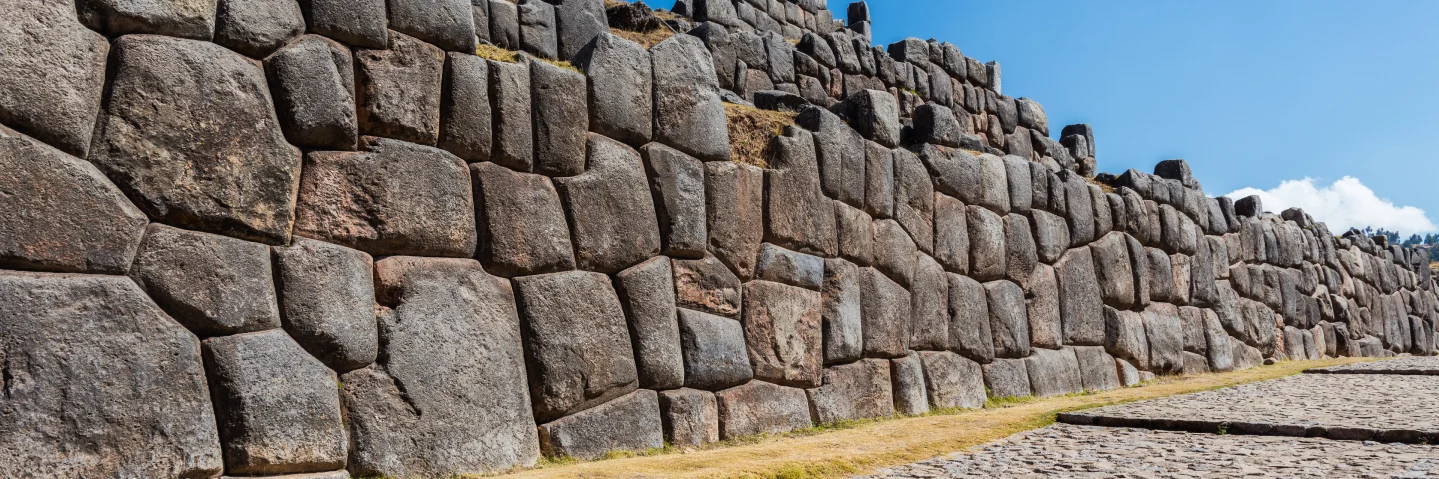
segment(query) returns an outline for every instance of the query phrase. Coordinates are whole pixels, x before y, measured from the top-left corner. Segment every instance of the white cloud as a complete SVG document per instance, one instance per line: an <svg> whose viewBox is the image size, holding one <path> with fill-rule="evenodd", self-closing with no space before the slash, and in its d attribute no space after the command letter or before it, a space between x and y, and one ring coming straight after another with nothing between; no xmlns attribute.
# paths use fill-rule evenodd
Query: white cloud
<svg viewBox="0 0 1439 479"><path fill-rule="evenodd" d="M1439 230L1422 209L1411 206L1399 206L1378 196L1357 178L1346 176L1327 186L1316 186L1314 178L1284 181L1277 187L1266 191L1251 187L1241 189L1225 195L1236 200L1251 195L1259 195L1265 210L1277 213L1292 207L1299 207L1311 215L1315 220L1326 223L1333 234L1340 234L1352 227L1362 228L1368 226L1399 232L1404 235L1430 233Z"/></svg>

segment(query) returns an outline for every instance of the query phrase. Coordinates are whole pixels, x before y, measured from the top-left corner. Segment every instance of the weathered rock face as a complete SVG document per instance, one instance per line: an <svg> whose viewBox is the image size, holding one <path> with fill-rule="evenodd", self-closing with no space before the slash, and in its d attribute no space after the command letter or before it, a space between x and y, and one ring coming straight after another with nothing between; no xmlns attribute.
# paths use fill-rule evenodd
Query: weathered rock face
<svg viewBox="0 0 1439 479"><path fill-rule="evenodd" d="M624 313L608 278L600 273L568 272L525 277L514 280L526 343L527 370L531 377L531 396L535 406L535 417L542 422L595 406L636 388L637 373ZM586 318L582 323L574 318Z"/></svg>
<svg viewBox="0 0 1439 479"><path fill-rule="evenodd" d="M271 80L276 109L287 139L296 146L338 150L353 150L357 145L358 125L354 95L354 71L351 52L342 45L316 35L309 35L275 52L264 60L265 69Z"/></svg>
<svg viewBox="0 0 1439 479"><path fill-rule="evenodd" d="M217 418L228 473L236 474L316 472L339 469L345 465L347 447L335 374L310 355L280 329L207 339L203 348L206 366L212 379L211 390L217 405Z"/></svg>
<svg viewBox="0 0 1439 479"><path fill-rule="evenodd" d="M373 259L365 253L340 246L297 237L292 246L273 248L276 283L281 300L280 311L286 330L293 339L322 362L335 370L343 372L366 366L374 361L378 353L378 335L374 312Z"/></svg>
<svg viewBox="0 0 1439 479"><path fill-rule="evenodd" d="M263 57L304 32L305 24L299 3L294 0L219 0L216 16L215 43L252 57Z"/></svg>
<svg viewBox="0 0 1439 479"><path fill-rule="evenodd" d="M446 50L469 52L474 52L476 45L476 38L471 3L464 0L415 0L411 1L389 3L388 14L389 28L401 32Z"/></svg>
<svg viewBox="0 0 1439 479"><path fill-rule="evenodd" d="M804 388L818 386L821 380L822 350L820 293L769 281L753 281L745 285L743 295L744 304L742 320L751 363L755 372L754 378L778 384Z"/></svg>
<svg viewBox="0 0 1439 479"><path fill-rule="evenodd" d="M780 433L810 427L812 423L806 394L804 390L771 384L761 381L751 381L743 385L716 392L720 425L720 439L728 439L764 433Z"/></svg>
<svg viewBox="0 0 1439 479"><path fill-rule="evenodd" d="M679 324L683 351L686 387L707 390L718 390L741 384L754 377L747 351L744 327L737 321L692 310L679 309Z"/></svg>
<svg viewBox="0 0 1439 479"><path fill-rule="evenodd" d="M0 268L85 273L122 274L129 269L147 222L145 216L93 166L41 143L0 128L0 169L8 173L0 175L0 191L10 192L0 198L0 230L7 233L0 238Z"/></svg>
<svg viewBox="0 0 1439 479"><path fill-rule="evenodd" d="M659 399L665 440L674 445L681 446L697 446L719 440L719 419L716 399L714 393L685 388L659 392Z"/></svg>
<svg viewBox="0 0 1439 479"><path fill-rule="evenodd" d="M684 363L677 318L672 267L668 257L657 257L618 273L614 279L614 285L627 317L640 387L663 389L679 387L684 383Z"/></svg>
<svg viewBox="0 0 1439 479"><path fill-rule="evenodd" d="M56 0L38 1L7 1L3 6L11 12L4 26L0 26L0 45L6 45L5 52L0 55L0 122L73 155L85 157L89 149L95 116L100 106L109 44L104 37L85 28L76 18L74 2Z"/></svg>
<svg viewBox="0 0 1439 479"><path fill-rule="evenodd" d="M15 453L0 458L0 475L12 477L42 476L55 477L212 477L220 473L224 465L198 341L151 302L135 284L123 277L11 273L0 274L0 325L0 350L6 351L4 396L0 401L7 419L0 423L0 446ZM73 445L78 437L90 438L94 447L76 449Z"/></svg>
<svg viewBox="0 0 1439 479"><path fill-rule="evenodd" d="M651 390L638 390L601 405L539 426L541 450L548 456L565 456L589 459L602 457L611 450L642 450L663 447L664 442L659 405L656 392Z"/></svg>
<svg viewBox="0 0 1439 479"><path fill-rule="evenodd" d="M355 475L430 476L485 473L533 465L539 454L539 444L526 383L524 350L513 293L506 282L487 275L474 260L392 257L376 262L377 295L381 303L394 308L381 317L381 360L374 365L341 376L343 402L348 411L351 452L347 468ZM435 375L440 368L454 373Z"/></svg>
<svg viewBox="0 0 1439 479"><path fill-rule="evenodd" d="M685 35L676 35L650 48L654 75L655 111L655 139L704 161L727 161L730 155L730 140L726 124L726 116L718 92L718 84L709 52L699 39Z"/></svg>
<svg viewBox="0 0 1439 479"><path fill-rule="evenodd" d="M555 180L573 231L576 261L580 269L610 273L616 272L659 253L660 241L657 221L642 162L637 152L622 144L597 135L589 137L589 159L587 169L583 174Z"/></svg>
<svg viewBox="0 0 1439 479"><path fill-rule="evenodd" d="M815 419L820 424L828 424L843 421L893 416L895 407L892 395L890 360L868 359L844 365L825 368L823 375L823 385L807 391Z"/></svg>
<svg viewBox="0 0 1439 479"><path fill-rule="evenodd" d="M287 143L275 115L263 70L250 60L214 44L159 36L133 35L115 41L114 78L99 120L89 160L107 174L150 217L173 225L274 244L288 241L296 200L295 193L300 174L300 151Z"/></svg>
<svg viewBox="0 0 1439 479"><path fill-rule="evenodd" d="M367 137L364 141L365 152L315 152L307 155L304 175L300 185L301 199L296 216L296 234L340 244L376 255L416 255L469 257L474 254L476 239L474 206L469 173L464 162L443 150L387 139Z"/></svg>
<svg viewBox="0 0 1439 479"><path fill-rule="evenodd" d="M281 324L272 275L269 248L263 245L217 235L182 230L154 223L148 230L130 274L161 307L179 322L200 336L224 335L277 328Z"/></svg>
<svg viewBox="0 0 1439 479"><path fill-rule="evenodd" d="M363 134L390 138L427 145L437 144L440 127L440 107L445 55L442 50L412 37L391 31L388 50L358 50L355 55L357 68L358 116L360 129Z"/></svg>
<svg viewBox="0 0 1439 479"><path fill-rule="evenodd" d="M570 235L559 195L548 176L517 172L493 163L485 162L469 166L475 193L476 222L478 229L478 257L491 273L507 277L548 273L572 269L576 266Z"/></svg>
<svg viewBox="0 0 1439 479"><path fill-rule="evenodd" d="M919 356L923 364L924 376L930 407L938 409L964 408L975 409L982 407L986 400L984 376L979 364L951 352L920 352Z"/></svg>
<svg viewBox="0 0 1439 479"><path fill-rule="evenodd" d="M213 0L190 1L182 0L165 0L152 2L131 0L83 0L76 3L76 9L82 22L91 28L115 36L129 34L153 34L200 40L210 40L215 30L217 2Z"/></svg>

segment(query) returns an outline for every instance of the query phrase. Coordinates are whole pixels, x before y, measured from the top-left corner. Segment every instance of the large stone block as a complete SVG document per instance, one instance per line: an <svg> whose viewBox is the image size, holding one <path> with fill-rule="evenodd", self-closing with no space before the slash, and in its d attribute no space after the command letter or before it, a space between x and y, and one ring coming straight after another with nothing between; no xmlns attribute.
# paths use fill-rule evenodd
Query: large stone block
<svg viewBox="0 0 1439 479"><path fill-rule="evenodd" d="M770 142L769 168L765 172L765 236L767 241L808 253L832 255L837 247L832 203L822 194L818 174L818 167L812 134L803 129L789 128L783 136L771 137Z"/></svg>
<svg viewBox="0 0 1439 479"><path fill-rule="evenodd" d="M151 224L148 229L130 274L156 301L160 306L180 323L201 336L224 335L278 328L281 323L272 274L269 249L264 245L212 234L182 230L159 224Z"/></svg>
<svg viewBox="0 0 1439 479"><path fill-rule="evenodd" d="M683 447L687 446L691 447L719 441L719 419L715 395L711 392L685 388L658 392L665 440L671 445Z"/></svg>
<svg viewBox="0 0 1439 479"><path fill-rule="evenodd" d="M1135 305L1135 278L1125 233L1114 232L1104 236L1089 247L1092 253L1096 276L1103 301L1107 304L1120 309L1128 309Z"/></svg>
<svg viewBox="0 0 1439 479"><path fill-rule="evenodd" d="M1031 346L1056 349L1063 344L1063 335L1060 300L1057 278L1053 267L1041 264L1037 268L1026 291L1026 310L1028 318Z"/></svg>
<svg viewBox="0 0 1439 479"><path fill-rule="evenodd" d="M295 0L219 0L214 35L215 43L249 56L259 58L267 55L303 33L306 27L300 6Z"/></svg>
<svg viewBox="0 0 1439 479"><path fill-rule="evenodd" d="M1150 362L1150 346L1145 329L1146 323L1144 316L1137 312L1116 310L1105 306L1104 310L1105 336L1104 346L1107 352L1119 358L1130 360L1143 368L1149 368Z"/></svg>
<svg viewBox="0 0 1439 479"><path fill-rule="evenodd" d="M718 93L719 88L710 53L699 39L686 35L676 35L650 48L654 75L655 109L655 139L704 161L726 161L731 159L726 115Z"/></svg>
<svg viewBox="0 0 1439 479"><path fill-rule="evenodd" d="M106 61L110 46L106 38L86 28L77 20L74 2L57 0L29 1L12 0L3 5L11 12L0 30L0 43L7 46L0 56L0 122L73 155L86 157L104 89Z"/></svg>
<svg viewBox="0 0 1439 479"><path fill-rule="evenodd" d="M539 0L518 0L518 13L519 49L541 58L552 59L558 59L558 49L556 11L555 5Z"/></svg>
<svg viewBox="0 0 1439 479"><path fill-rule="evenodd" d="M945 350L949 348L948 279L942 266L931 257L919 254L911 287L911 333L909 347L916 350Z"/></svg>
<svg viewBox="0 0 1439 479"><path fill-rule="evenodd" d="M803 108L796 123L814 132L821 185L824 195L857 207L863 207L865 194L865 164L867 152L863 138L837 115L823 108Z"/></svg>
<svg viewBox="0 0 1439 479"><path fill-rule="evenodd" d="M567 272L518 278L514 280L516 297L521 316L535 418L543 422L593 407L634 390L638 377L626 319L616 293L605 274L583 272ZM574 318L586 318L582 323Z"/></svg>
<svg viewBox="0 0 1439 479"><path fill-rule="evenodd" d="M1013 282L1000 280L984 284L988 306L990 328L994 341L995 357L1014 358L1022 358L1029 355L1030 347L1030 334L1023 289Z"/></svg>
<svg viewBox="0 0 1439 479"><path fill-rule="evenodd" d="M680 260L676 258L673 262L677 306L729 317L738 318L741 308L741 281L722 263L712 255L698 260Z"/></svg>
<svg viewBox="0 0 1439 479"><path fill-rule="evenodd" d="M363 152L313 152L306 156L304 173L300 185L300 201L296 211L295 234L344 245L376 255L410 255L470 257L474 255L476 240L475 216L470 176L464 161L442 150L393 140L365 137Z"/></svg>
<svg viewBox="0 0 1439 479"><path fill-rule="evenodd" d="M598 459L615 450L635 450L639 451L664 447L664 438L660 409L656 391L641 389L587 410L539 425L539 437L541 450L545 455L553 457L574 457L584 459Z"/></svg>
<svg viewBox="0 0 1439 479"><path fill-rule="evenodd" d="M1038 253L1035 240L1030 228L1029 218L1018 214L1010 214L1003 219L1004 225L1006 269L1005 277L1021 285L1028 285L1035 270L1039 263Z"/></svg>
<svg viewBox="0 0 1439 479"><path fill-rule="evenodd" d="M1033 395L1026 359L997 359L993 363L982 365L984 384L990 397L997 398L1015 398L1028 397Z"/></svg>
<svg viewBox="0 0 1439 479"><path fill-rule="evenodd" d="M90 161L107 174L151 218L168 224L275 244L287 242L295 208L295 187L300 175L299 150L286 142L275 115L263 70L255 62L214 44L174 38L136 35L116 40L111 67L115 71L99 121ZM159 108L155 102L165 98L165 108Z"/></svg>
<svg viewBox="0 0 1439 479"><path fill-rule="evenodd" d="M891 380L891 388L893 392L893 407L899 414L908 415L920 415L930 412L929 404L924 375L923 364L918 354L912 352L904 357L890 360Z"/></svg>
<svg viewBox="0 0 1439 479"><path fill-rule="evenodd" d="M913 153L903 149L895 151L894 157L895 169L895 218L915 242L920 251L933 255L934 249L935 224L934 220L935 202L932 181L925 167Z"/></svg>
<svg viewBox="0 0 1439 479"><path fill-rule="evenodd" d="M871 141L865 141L864 191L864 211L876 218L893 218L895 207L894 183L895 179L893 151L878 143Z"/></svg>
<svg viewBox="0 0 1439 479"><path fill-rule="evenodd" d="M820 290L824 272L824 259L822 258L782 248L765 242L761 248L756 268L756 279L760 279L812 290Z"/></svg>
<svg viewBox="0 0 1439 479"><path fill-rule="evenodd" d="M966 207L967 213L967 223L971 249L970 254L970 275L979 281L989 281L1001 279L1005 276L1008 265L1008 257L1006 253L1005 223L1002 217L990 210L980 206L971 205Z"/></svg>
<svg viewBox="0 0 1439 479"><path fill-rule="evenodd" d="M475 202L478 258L491 273L506 277L548 273L574 269L575 263L569 230L559 196L548 177L515 171L489 162L470 165Z"/></svg>
<svg viewBox="0 0 1439 479"><path fill-rule="evenodd" d="M534 126L534 169L536 173L552 176L571 176L580 174L586 170L585 156L588 121L586 82L584 75L543 61L529 60L532 105L531 109Z"/></svg>
<svg viewBox="0 0 1439 479"><path fill-rule="evenodd" d="M1151 300L1168 302L1175 299L1174 291L1175 285L1170 257L1161 250L1156 248L1145 248L1145 256L1147 263L1149 294Z"/></svg>
<svg viewBox="0 0 1439 479"><path fill-rule="evenodd" d="M387 45L387 23L386 0L300 0L301 8L310 32L328 37L356 47L384 49Z"/></svg>
<svg viewBox="0 0 1439 479"><path fill-rule="evenodd" d="M742 319L750 360L755 373L755 378L778 384L796 387L817 387L820 383L823 358L821 326L821 293L774 282L757 280L745 284L743 296L744 303Z"/></svg>
<svg viewBox="0 0 1439 479"><path fill-rule="evenodd" d="M1063 217L1042 210L1031 210L1032 229L1035 239L1037 256L1040 261L1049 264L1055 263L1068 248L1070 243L1068 225Z"/></svg>
<svg viewBox="0 0 1439 479"><path fill-rule="evenodd" d="M979 364L952 352L926 352L918 352L923 365L925 384L930 406L935 409L952 409L956 408L977 409L983 406L986 400L986 387L984 375Z"/></svg>
<svg viewBox="0 0 1439 479"><path fill-rule="evenodd" d="M887 277L874 268L863 268L860 274L863 351L865 357L891 358L903 356L908 348L910 333L911 296L905 288Z"/></svg>
<svg viewBox="0 0 1439 479"><path fill-rule="evenodd" d="M610 33L607 30L578 52L572 62L587 74L589 127L592 131L632 145L639 145L649 142L653 133L653 73L650 54L639 44ZM595 3L587 0L580 4Z"/></svg>
<svg viewBox="0 0 1439 479"><path fill-rule="evenodd" d="M807 391L814 420L820 425L855 420L888 417L895 414L894 395L891 382L891 361L879 359L867 359L843 365L825 368L823 372L823 384Z"/></svg>
<svg viewBox="0 0 1439 479"><path fill-rule="evenodd" d="M6 420L0 422L0 447L10 452L0 457L0 475L8 477L215 477L224 466L198 340L168 317L132 282L124 277L9 273L0 276L0 350L6 351L4 408ZM77 440L89 445L78 448Z"/></svg>
<svg viewBox="0 0 1439 479"><path fill-rule="evenodd" d="M388 50L359 49L355 52L359 128L363 134L390 138L427 145L436 145L440 131L441 103L445 58L444 50L391 30Z"/></svg>
<svg viewBox="0 0 1439 479"><path fill-rule="evenodd" d="M395 1L388 1L388 12L389 28L408 35L448 51L474 52L476 47L476 29L471 2L466 0L415 0Z"/></svg>
<svg viewBox="0 0 1439 479"><path fill-rule="evenodd" d="M935 241L934 256L948 272L966 275L969 271L970 245L966 208L963 203L947 195L936 193L934 205Z"/></svg>
<svg viewBox="0 0 1439 479"><path fill-rule="evenodd" d="M489 94L492 102L492 114L493 136L489 159L495 163L518 171L529 172L534 170L534 129L531 95L529 63L511 63L489 60L490 86ZM501 0L493 0L497 2L513 5Z"/></svg>
<svg viewBox="0 0 1439 479"><path fill-rule="evenodd" d="M613 273L658 254L660 249L658 225L642 161L636 151L618 142L593 134L589 138L587 171L577 176L554 179L571 224L577 264L581 269L606 273Z"/></svg>
<svg viewBox="0 0 1439 479"><path fill-rule="evenodd" d="M738 385L750 380L754 375L748 355L744 328L739 321L691 310L679 309L679 322L684 361L685 387L715 391Z"/></svg>
<svg viewBox="0 0 1439 479"><path fill-rule="evenodd" d="M1025 359L1028 373L1034 395L1041 398L1082 392L1084 387L1078 361L1074 350L1070 348L1064 348L1059 350L1035 349L1033 355Z"/></svg>
<svg viewBox="0 0 1439 479"><path fill-rule="evenodd" d="M720 422L720 438L726 440L765 433L776 434L811 427L812 423L806 394L804 390L771 384L761 381L752 381L743 385L716 392Z"/></svg>
<svg viewBox="0 0 1439 479"><path fill-rule="evenodd" d="M824 264L824 279L822 287L822 321L823 353L825 365L852 361L860 358L863 349L861 285L860 281L861 269L852 263L839 259L825 259Z"/></svg>
<svg viewBox="0 0 1439 479"><path fill-rule="evenodd" d="M865 138L890 148L899 147L900 137L899 105L895 97L884 91L872 90L861 90L851 95L838 107L847 114L850 124Z"/></svg>
<svg viewBox="0 0 1439 479"><path fill-rule="evenodd" d="M447 54L444 91L441 104L441 122L437 145L471 163L491 160L494 141L495 109L491 103L491 72L490 61L474 55L453 52Z"/></svg>
<svg viewBox="0 0 1439 479"><path fill-rule="evenodd" d="M510 50L519 50L521 46L520 39L520 24L518 6L509 0L488 0L489 16L489 32L490 42L502 48Z"/></svg>
<svg viewBox="0 0 1439 479"><path fill-rule="evenodd" d="M609 27L604 0L569 0L556 5L558 55L560 60L571 60L587 45L594 39L609 32Z"/></svg>
<svg viewBox="0 0 1439 479"><path fill-rule="evenodd" d="M875 267L902 285L908 285L912 280L918 252L916 245L910 237L895 220L876 220L872 224L873 235L874 259L873 263Z"/></svg>
<svg viewBox="0 0 1439 479"><path fill-rule="evenodd" d="M327 366L342 372L366 366L374 361L378 353L378 333L374 310L373 260L369 255L353 249L304 238L296 238L291 247L273 247L273 263L276 270L276 283L281 301L280 309L285 329L297 343Z"/></svg>
<svg viewBox="0 0 1439 479"><path fill-rule="evenodd" d="M122 274L129 270L147 223L146 217L94 166L46 145L0 127L0 169L9 173L0 177L0 190L8 193L0 197L0 231L6 232L0 239L0 268L111 274Z"/></svg>
<svg viewBox="0 0 1439 479"><path fill-rule="evenodd" d="M1149 348L1149 369L1156 373L1177 374L1183 371L1183 360L1184 332L1177 307L1164 303L1155 303L1143 313L1144 330Z"/></svg>
<svg viewBox="0 0 1439 479"><path fill-rule="evenodd" d="M226 463L226 472L233 474L274 474L325 471L343 468L346 462L347 444L335 374L310 355L281 330L270 330L208 339L203 347Z"/></svg>
<svg viewBox="0 0 1439 479"><path fill-rule="evenodd" d="M81 21L91 28L111 36L131 34L151 34L199 40L210 40L215 32L217 4L216 0L187 1L183 0L142 1L132 0L81 0L74 6Z"/></svg>
<svg viewBox="0 0 1439 479"><path fill-rule="evenodd" d="M265 59L264 64L275 99L275 107L286 137L290 143L303 147L337 150L353 150L357 146L358 122L355 106L354 68L351 52L340 44L317 35L307 35L281 49Z"/></svg>
<svg viewBox="0 0 1439 479"><path fill-rule="evenodd" d="M1078 361L1082 385L1086 391L1106 391L1122 387L1114 357L1108 354L1103 347L1093 346L1077 346L1072 348Z"/></svg>
<svg viewBox="0 0 1439 479"><path fill-rule="evenodd" d="M1103 343L1105 335L1103 304L1090 249L1086 246L1067 251L1054 265L1058 285L1060 312L1063 334L1064 344L1075 345L1098 345Z"/></svg>
<svg viewBox="0 0 1439 479"><path fill-rule="evenodd" d="M707 212L707 227L709 235L709 250L738 276L746 279L753 276L756 261L764 236L764 172L756 167L734 162L706 162L705 169L705 188Z"/></svg>
<svg viewBox="0 0 1439 479"><path fill-rule="evenodd" d="M676 313L676 301L671 260L662 256L654 258L616 274L614 284L629 321L629 330L634 352L640 387L655 389L668 389L682 386L684 382L684 370L683 355Z"/></svg>
<svg viewBox="0 0 1439 479"><path fill-rule="evenodd" d="M947 275L949 284L949 345L950 349L971 359L984 363L991 362L995 356L994 338L992 333L988 300L986 291L980 283L968 277L952 274Z"/></svg>
<svg viewBox="0 0 1439 479"><path fill-rule="evenodd" d="M537 434L526 384L526 368L518 314L509 282L487 275L475 260L423 258L396 256L376 263L377 299L392 310L381 316L381 359L374 365L342 375L341 395L347 411L351 450L347 467L356 476L383 475L397 477L484 474L533 465L539 454Z"/></svg>

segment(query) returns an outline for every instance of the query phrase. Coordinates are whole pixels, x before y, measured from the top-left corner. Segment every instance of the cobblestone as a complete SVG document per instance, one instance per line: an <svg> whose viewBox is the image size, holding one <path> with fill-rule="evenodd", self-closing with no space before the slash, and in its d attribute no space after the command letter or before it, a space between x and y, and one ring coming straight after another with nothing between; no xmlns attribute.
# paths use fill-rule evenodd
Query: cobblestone
<svg viewBox="0 0 1439 479"><path fill-rule="evenodd" d="M1241 477L1318 478L1418 478L1439 477L1439 446L1390 444L1367 441L1335 441L1317 438L1296 438L1222 435L1059 424L1022 433L961 453L880 471L871 479L960 478L1025 478L1048 477L1085 478L1218 478Z"/></svg>
<svg viewBox="0 0 1439 479"><path fill-rule="evenodd" d="M1394 359L1306 370L1305 373L1320 374L1371 374L1439 376L1439 356L1411 356Z"/></svg>
<svg viewBox="0 0 1439 479"><path fill-rule="evenodd" d="M1198 432L1226 431L1232 433L1289 436L1328 437L1332 439L1439 443L1439 377L1379 375L1303 374L1274 380L1217 390L1104 407L1059 415L1059 421L1072 424L1146 428Z"/></svg>

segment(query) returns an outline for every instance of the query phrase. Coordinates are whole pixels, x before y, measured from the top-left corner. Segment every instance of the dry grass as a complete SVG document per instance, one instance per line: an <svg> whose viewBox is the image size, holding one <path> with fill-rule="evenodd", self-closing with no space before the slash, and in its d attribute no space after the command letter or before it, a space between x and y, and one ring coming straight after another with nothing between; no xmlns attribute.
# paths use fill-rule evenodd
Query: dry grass
<svg viewBox="0 0 1439 479"><path fill-rule="evenodd" d="M1096 180L1092 177L1083 177L1089 183L1098 186L1102 192L1106 193L1115 193L1118 191L1112 186Z"/></svg>
<svg viewBox="0 0 1439 479"><path fill-rule="evenodd" d="M777 478L796 479L845 477L951 453L1006 437L1015 433L1052 424L1057 413L1220 388L1297 374L1304 369L1370 361L1361 357L1313 361L1289 361L1239 372L1181 377L1167 377L1136 387L1094 394L1080 394L1053 398L994 401L983 410L946 411L924 416L852 422L784 434L732 441L697 449L648 451L628 457L591 462L547 463L540 468L513 475L519 478Z"/></svg>
<svg viewBox="0 0 1439 479"><path fill-rule="evenodd" d="M506 49L496 46L482 43L477 47L475 55L485 59L509 63L518 63L523 55L519 52ZM563 69L578 73L582 73L568 61L562 61L535 57L531 57Z"/></svg>
<svg viewBox="0 0 1439 479"><path fill-rule="evenodd" d="M725 103L724 107L728 118L728 128L731 144L731 160L763 168L769 167L767 161L769 144L772 137L782 135L785 125L794 125L797 117L795 113L769 111L737 104Z"/></svg>
<svg viewBox="0 0 1439 479"><path fill-rule="evenodd" d="M661 27L645 32L637 32L612 28L609 29L615 35L635 42L647 49L675 35L673 31L666 27Z"/></svg>

